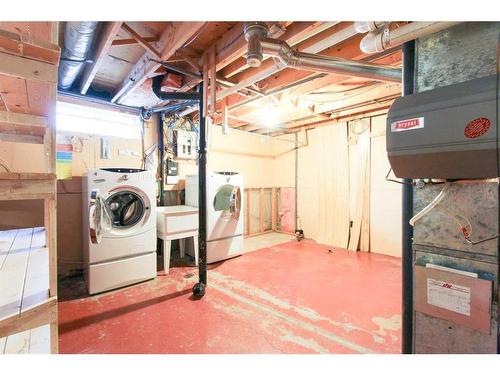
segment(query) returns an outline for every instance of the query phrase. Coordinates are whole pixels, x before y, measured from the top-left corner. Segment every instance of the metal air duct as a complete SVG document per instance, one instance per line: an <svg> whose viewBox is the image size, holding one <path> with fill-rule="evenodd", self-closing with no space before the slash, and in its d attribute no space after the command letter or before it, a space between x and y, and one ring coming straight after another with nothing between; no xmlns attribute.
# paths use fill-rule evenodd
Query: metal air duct
<svg viewBox="0 0 500 375"><path fill-rule="evenodd" d="M347 76L367 78L380 81L401 82L402 73L400 68L390 66L350 60L327 56L296 51L285 42L280 40L267 38L267 31L265 24L257 22L254 22L245 24L245 36L248 42L247 64L251 66L259 66L264 54L276 57L286 66L292 68L316 72L323 72Z"/></svg>
<svg viewBox="0 0 500 375"><path fill-rule="evenodd" d="M91 46L99 23L91 20L86 22L66 22L64 34L64 47L61 55L61 59L58 71L58 84L61 89L68 90L70 89L86 63Z"/></svg>

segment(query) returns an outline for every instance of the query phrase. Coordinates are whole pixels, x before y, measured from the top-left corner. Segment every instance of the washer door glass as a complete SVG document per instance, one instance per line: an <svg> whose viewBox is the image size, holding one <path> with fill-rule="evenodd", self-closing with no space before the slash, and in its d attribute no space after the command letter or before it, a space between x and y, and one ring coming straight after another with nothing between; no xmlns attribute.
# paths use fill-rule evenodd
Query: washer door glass
<svg viewBox="0 0 500 375"><path fill-rule="evenodd" d="M113 227L122 229L129 228L140 222L146 212L146 208L142 199L139 195L131 191L121 191L113 194L107 198L106 203L109 209L111 216L112 225Z"/></svg>

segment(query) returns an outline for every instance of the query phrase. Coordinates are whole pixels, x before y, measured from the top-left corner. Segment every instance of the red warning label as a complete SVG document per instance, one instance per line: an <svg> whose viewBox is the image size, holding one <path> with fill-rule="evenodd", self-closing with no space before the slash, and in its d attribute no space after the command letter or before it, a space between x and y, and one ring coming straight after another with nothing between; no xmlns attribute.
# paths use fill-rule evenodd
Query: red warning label
<svg viewBox="0 0 500 375"><path fill-rule="evenodd" d="M391 123L391 132L395 132L418 129L424 127L424 119L425 118L421 117L419 118L415 118L397 121Z"/></svg>
<svg viewBox="0 0 500 375"><path fill-rule="evenodd" d="M489 119L482 117L481 118L477 118L469 122L466 126L464 130L464 134L467 138L471 138L471 139L479 137L487 132L490 127L491 124Z"/></svg>

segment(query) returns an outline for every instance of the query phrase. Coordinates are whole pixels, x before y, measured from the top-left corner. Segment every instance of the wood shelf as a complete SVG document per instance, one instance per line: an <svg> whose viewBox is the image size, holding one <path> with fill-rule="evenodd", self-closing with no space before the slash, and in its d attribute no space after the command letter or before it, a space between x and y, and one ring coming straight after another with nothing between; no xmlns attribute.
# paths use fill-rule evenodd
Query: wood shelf
<svg viewBox="0 0 500 375"><path fill-rule="evenodd" d="M9 112L0 109L0 140L11 142L34 143L43 144L45 135L46 135L48 128L48 121L47 117L21 113Z"/></svg>
<svg viewBox="0 0 500 375"><path fill-rule="evenodd" d="M46 329L39 328L50 324L50 353L58 353L57 324L57 297L56 184L56 137L55 114L59 57L60 49L56 44L58 40L58 22L2 22L0 30L0 141L43 144L43 156L46 167L44 173L0 172L0 201L44 199L44 228L21 229L12 231L0 232L0 338L0 352L41 352L46 342ZM21 152L12 155L22 160L37 157Z"/></svg>
<svg viewBox="0 0 500 375"><path fill-rule="evenodd" d="M27 228L0 232L0 285L3 285L0 289L0 337L10 337L18 333L28 331L47 324L54 324L57 320L57 296L50 296L49 267L49 252L45 244L45 228Z"/></svg>
<svg viewBox="0 0 500 375"><path fill-rule="evenodd" d="M56 178L56 174L52 173L34 173L26 172L28 173L20 172L4 172L0 173L0 180L10 180L8 181L17 180L55 180Z"/></svg>
<svg viewBox="0 0 500 375"><path fill-rule="evenodd" d="M0 173L0 201L5 200L22 200L45 199L55 199L56 193L55 189L56 179L56 175L52 173L15 173L7 172L5 173Z"/></svg>

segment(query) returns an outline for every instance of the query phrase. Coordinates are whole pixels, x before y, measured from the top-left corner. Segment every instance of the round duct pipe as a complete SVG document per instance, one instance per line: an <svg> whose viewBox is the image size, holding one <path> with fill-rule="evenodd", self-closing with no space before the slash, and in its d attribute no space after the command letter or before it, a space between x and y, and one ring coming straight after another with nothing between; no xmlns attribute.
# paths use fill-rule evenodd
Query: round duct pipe
<svg viewBox="0 0 500 375"><path fill-rule="evenodd" d="M79 75L85 64L98 26L98 22L92 21L86 22L66 22L64 34L64 47L61 55L61 59L58 71L58 84L61 89L69 90Z"/></svg>
<svg viewBox="0 0 500 375"><path fill-rule="evenodd" d="M247 64L251 67L259 67L263 59L263 55L262 46L260 42L261 38L266 38L268 33L268 28L265 22L250 22L249 23L245 23L244 28L245 39L247 40L248 44L248 50L246 58Z"/></svg>

